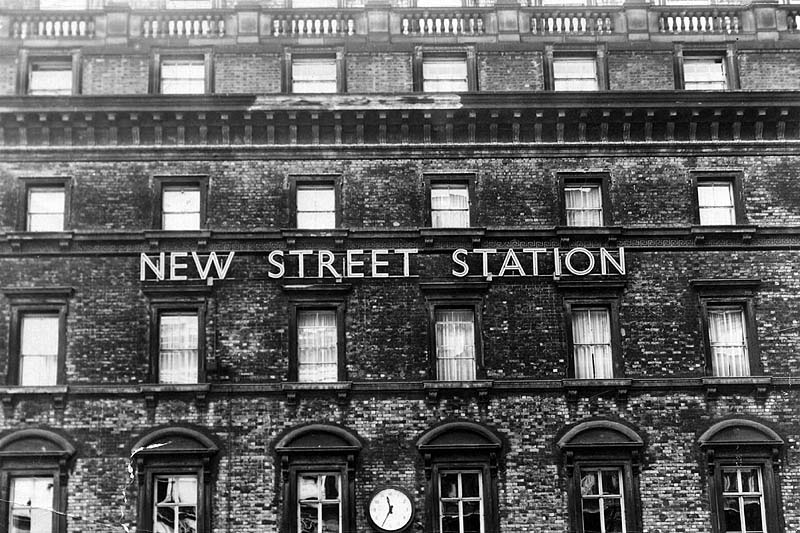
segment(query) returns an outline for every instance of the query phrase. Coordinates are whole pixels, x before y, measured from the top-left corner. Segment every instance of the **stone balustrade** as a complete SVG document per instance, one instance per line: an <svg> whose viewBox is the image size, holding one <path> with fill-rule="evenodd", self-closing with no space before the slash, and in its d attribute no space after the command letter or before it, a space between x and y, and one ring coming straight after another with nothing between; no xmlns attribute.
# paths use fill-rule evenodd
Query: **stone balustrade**
<svg viewBox="0 0 800 533"><path fill-rule="evenodd" d="M535 35L549 35L556 34L575 35L598 34L609 34L614 32L613 17L607 12L588 10L560 10L554 11L537 12L531 15L530 20L531 33Z"/></svg>
<svg viewBox="0 0 800 533"><path fill-rule="evenodd" d="M185 12L183 13L162 13L143 16L142 20L141 35L146 38L203 38L226 37L226 24L225 17L220 14Z"/></svg>
<svg viewBox="0 0 800 533"><path fill-rule="evenodd" d="M403 14L401 21L401 34L406 35L416 35L420 36L433 35L479 35L485 32L484 16L479 12L470 12L450 11L444 12L420 11Z"/></svg>
<svg viewBox="0 0 800 533"><path fill-rule="evenodd" d="M727 9L710 9L702 8L685 8L660 12L659 17L659 29L661 33L689 34L740 33L740 9L734 7Z"/></svg>
<svg viewBox="0 0 800 533"><path fill-rule="evenodd" d="M15 39L51 39L74 38L94 38L95 20L93 15L73 12L69 13L49 13L35 13L18 15L11 18L10 29L10 36Z"/></svg>
<svg viewBox="0 0 800 533"><path fill-rule="evenodd" d="M317 12L287 11L272 15L271 33L272 37L311 37L334 36L351 36L357 34L355 17L351 14L343 12Z"/></svg>

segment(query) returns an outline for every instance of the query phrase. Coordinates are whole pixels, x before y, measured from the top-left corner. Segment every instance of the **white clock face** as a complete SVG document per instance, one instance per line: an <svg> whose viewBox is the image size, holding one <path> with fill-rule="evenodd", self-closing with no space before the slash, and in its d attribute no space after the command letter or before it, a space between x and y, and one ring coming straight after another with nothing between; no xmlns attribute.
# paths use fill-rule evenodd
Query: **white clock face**
<svg viewBox="0 0 800 533"><path fill-rule="evenodd" d="M396 489L388 488L380 491L375 494L369 504L369 514L372 522L377 527L379 531L386 531L390 532L399 531L408 526L412 519L413 513L413 506L409 497L403 492Z"/></svg>

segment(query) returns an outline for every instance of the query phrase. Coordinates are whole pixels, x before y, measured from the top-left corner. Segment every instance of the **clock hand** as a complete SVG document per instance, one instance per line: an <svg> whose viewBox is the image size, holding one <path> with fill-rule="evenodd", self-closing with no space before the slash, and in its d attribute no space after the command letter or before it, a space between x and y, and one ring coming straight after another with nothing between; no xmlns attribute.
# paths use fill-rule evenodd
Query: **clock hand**
<svg viewBox="0 0 800 533"><path fill-rule="evenodd" d="M388 519L391 514L392 514L393 510L393 506L391 505L389 497L387 495L387 499L388 511L386 516L381 524L381 528L383 526Z"/></svg>

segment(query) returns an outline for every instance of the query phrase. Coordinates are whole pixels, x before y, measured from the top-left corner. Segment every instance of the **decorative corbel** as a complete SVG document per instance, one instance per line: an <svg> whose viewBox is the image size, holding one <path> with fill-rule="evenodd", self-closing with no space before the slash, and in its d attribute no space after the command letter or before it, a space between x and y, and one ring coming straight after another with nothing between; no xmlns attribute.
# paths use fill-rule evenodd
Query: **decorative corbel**
<svg viewBox="0 0 800 533"><path fill-rule="evenodd" d="M715 469L715 450L710 448L706 451L707 469L709 476L713 476Z"/></svg>

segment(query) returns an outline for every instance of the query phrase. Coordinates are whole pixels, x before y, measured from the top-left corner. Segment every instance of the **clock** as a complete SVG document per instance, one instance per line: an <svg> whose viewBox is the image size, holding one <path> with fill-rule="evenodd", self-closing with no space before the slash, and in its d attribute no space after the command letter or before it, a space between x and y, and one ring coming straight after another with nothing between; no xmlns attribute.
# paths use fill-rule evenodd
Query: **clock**
<svg viewBox="0 0 800 533"><path fill-rule="evenodd" d="M402 531L409 527L413 519L414 508L410 494L401 488L387 487L375 491L370 499L367 512L370 523L374 530L383 533L393 533Z"/></svg>

